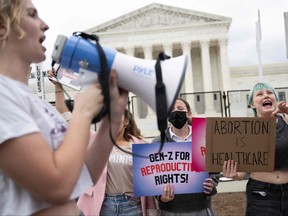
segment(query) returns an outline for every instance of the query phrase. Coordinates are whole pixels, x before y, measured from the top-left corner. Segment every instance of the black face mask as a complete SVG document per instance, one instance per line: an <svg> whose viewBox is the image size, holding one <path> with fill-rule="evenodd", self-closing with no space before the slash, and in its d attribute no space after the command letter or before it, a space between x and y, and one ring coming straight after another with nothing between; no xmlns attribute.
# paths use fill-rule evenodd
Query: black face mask
<svg viewBox="0 0 288 216"><path fill-rule="evenodd" d="M184 111L175 111L171 113L170 113L168 121L172 124L175 128L180 129L184 126L187 121L186 112Z"/></svg>

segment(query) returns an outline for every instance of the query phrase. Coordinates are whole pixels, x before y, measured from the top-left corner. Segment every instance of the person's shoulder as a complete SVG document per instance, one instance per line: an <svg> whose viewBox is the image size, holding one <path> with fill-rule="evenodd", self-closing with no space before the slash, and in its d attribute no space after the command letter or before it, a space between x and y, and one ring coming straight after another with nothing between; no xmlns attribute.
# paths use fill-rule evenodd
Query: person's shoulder
<svg viewBox="0 0 288 216"><path fill-rule="evenodd" d="M30 99L31 97L31 95L35 95L30 87L23 83L8 77L6 77L2 75L0 75L0 85L4 88L1 88L1 93L0 95L9 98L25 98Z"/></svg>
<svg viewBox="0 0 288 216"><path fill-rule="evenodd" d="M148 143L147 142L143 137L135 137L137 136L130 135L132 139L133 143L138 144Z"/></svg>
<svg viewBox="0 0 288 216"><path fill-rule="evenodd" d="M152 139L151 143L161 142L160 141L160 136L161 135L157 136L153 139Z"/></svg>
<svg viewBox="0 0 288 216"><path fill-rule="evenodd" d="M278 120L280 118L281 119L288 124L288 115L284 113L279 113L278 115L277 113Z"/></svg>

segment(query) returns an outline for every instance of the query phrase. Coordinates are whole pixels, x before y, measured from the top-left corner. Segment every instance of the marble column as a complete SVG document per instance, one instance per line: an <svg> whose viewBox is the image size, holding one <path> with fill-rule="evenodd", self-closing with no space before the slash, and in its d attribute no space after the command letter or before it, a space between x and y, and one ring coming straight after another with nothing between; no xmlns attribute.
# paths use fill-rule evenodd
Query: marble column
<svg viewBox="0 0 288 216"><path fill-rule="evenodd" d="M185 77L184 83L185 87L185 93L192 93L194 92L194 88L193 73L192 66L191 49L191 43L187 42L181 44L182 46L183 54L186 55L187 55L187 67Z"/></svg>
<svg viewBox="0 0 288 216"><path fill-rule="evenodd" d="M228 62L228 48L227 50L228 39L224 38L226 39L219 39L218 41L219 45L220 59L221 68L222 80L223 91L231 90L230 81L229 63Z"/></svg>
<svg viewBox="0 0 288 216"><path fill-rule="evenodd" d="M126 47L125 49L126 55L131 56L135 57L134 56L134 47L133 46L131 47Z"/></svg>
<svg viewBox="0 0 288 216"><path fill-rule="evenodd" d="M148 106L143 100L138 97L137 98L137 109L139 116L139 118L146 118L149 112L148 107ZM144 47L143 45L144 57L144 58L148 60L152 60L153 58L153 46L151 45L145 45Z"/></svg>
<svg viewBox="0 0 288 216"><path fill-rule="evenodd" d="M163 47L165 54L171 57L172 59L173 55L173 44L169 44L167 43L163 45Z"/></svg>
<svg viewBox="0 0 288 216"><path fill-rule="evenodd" d="M212 85L213 85L212 80L211 68L210 61L210 54L209 47L210 45L208 40L202 40L201 42L200 40L201 53L202 71L204 88L204 92L209 92L213 90ZM213 101L213 95L212 93L209 93L205 94L205 107L206 112L214 110Z"/></svg>
<svg viewBox="0 0 288 216"><path fill-rule="evenodd" d="M145 59L149 59L152 60L153 58L153 46L151 45L147 45L143 46L144 53L144 57Z"/></svg>
<svg viewBox="0 0 288 216"><path fill-rule="evenodd" d="M203 76L204 87L204 91L212 91L212 78L210 62L209 42L210 41L200 41L201 53L202 68Z"/></svg>
<svg viewBox="0 0 288 216"><path fill-rule="evenodd" d="M193 93L194 91L194 86L193 71L192 64L191 47L191 42L185 42L181 44L184 56L185 55L187 55L187 66L184 83L185 89L185 93ZM189 103L191 107L192 113L196 112L194 96L190 97L189 98Z"/></svg>

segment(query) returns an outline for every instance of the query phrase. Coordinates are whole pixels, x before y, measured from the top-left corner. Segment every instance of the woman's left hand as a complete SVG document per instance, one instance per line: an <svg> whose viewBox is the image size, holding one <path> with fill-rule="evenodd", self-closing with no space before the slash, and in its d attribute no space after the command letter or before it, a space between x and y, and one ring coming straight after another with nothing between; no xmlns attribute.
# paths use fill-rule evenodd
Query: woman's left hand
<svg viewBox="0 0 288 216"><path fill-rule="evenodd" d="M212 192L214 188L214 182L212 178L209 178L205 179L205 180L203 184L204 188L204 193L208 195L210 195Z"/></svg>
<svg viewBox="0 0 288 216"><path fill-rule="evenodd" d="M164 191L160 198L161 201L165 203L170 201L174 199L174 185L170 185L168 182L166 185L165 183L164 190Z"/></svg>
<svg viewBox="0 0 288 216"><path fill-rule="evenodd" d="M110 89L110 108L111 120L115 121L116 122L121 122L121 119L123 115L124 111L128 101L128 91L119 88L117 84L117 77L116 70L112 69L110 73L110 81L109 85Z"/></svg>
<svg viewBox="0 0 288 216"><path fill-rule="evenodd" d="M281 101L277 104L277 110L272 113L273 116L279 113L283 113L288 114L288 107L286 103L287 102Z"/></svg>

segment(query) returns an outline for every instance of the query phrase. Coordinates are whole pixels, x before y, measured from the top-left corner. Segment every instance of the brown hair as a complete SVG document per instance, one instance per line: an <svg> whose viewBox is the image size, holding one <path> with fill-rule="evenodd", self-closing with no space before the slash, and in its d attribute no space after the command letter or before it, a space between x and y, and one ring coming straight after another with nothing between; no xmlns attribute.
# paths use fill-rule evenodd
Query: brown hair
<svg viewBox="0 0 288 216"><path fill-rule="evenodd" d="M184 98L179 97L175 99L178 100L182 101L185 105L187 109L188 112L191 112L191 108L189 102L188 104L188 100L187 102Z"/></svg>
<svg viewBox="0 0 288 216"><path fill-rule="evenodd" d="M178 97L175 99L178 100L182 101L185 105L187 109L187 111L191 113L192 115L192 111L189 102L188 104L188 100L187 102L184 98ZM191 125L192 121L192 119L188 119L188 124Z"/></svg>
<svg viewBox="0 0 288 216"><path fill-rule="evenodd" d="M125 109L124 114L124 120L127 121L128 121L128 123L124 129L124 131L123 138L127 141L129 141L131 139L131 135L136 137L140 139L143 138L143 137L139 128L138 128L134 118L131 112L127 109Z"/></svg>
<svg viewBox="0 0 288 216"><path fill-rule="evenodd" d="M0 0L0 25L1 27L6 29L6 33L4 35L0 35L0 41L4 41L3 46L5 45L5 42L11 32L11 29L15 30L18 35L19 39L23 38L25 34L24 30L20 27L21 16L22 16L24 10L23 1L21 0Z"/></svg>

